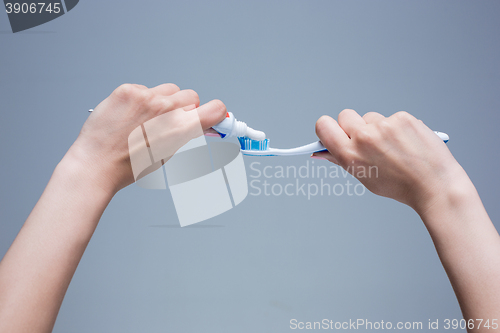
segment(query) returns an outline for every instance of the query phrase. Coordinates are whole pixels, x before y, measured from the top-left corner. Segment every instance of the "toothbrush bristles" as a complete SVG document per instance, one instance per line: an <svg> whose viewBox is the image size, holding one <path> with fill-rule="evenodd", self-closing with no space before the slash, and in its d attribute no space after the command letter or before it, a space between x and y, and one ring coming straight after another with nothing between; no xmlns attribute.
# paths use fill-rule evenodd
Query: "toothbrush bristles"
<svg viewBox="0 0 500 333"><path fill-rule="evenodd" d="M258 150L263 151L268 149L269 141L269 139L259 140L253 140L247 137L238 137L241 147L242 150Z"/></svg>

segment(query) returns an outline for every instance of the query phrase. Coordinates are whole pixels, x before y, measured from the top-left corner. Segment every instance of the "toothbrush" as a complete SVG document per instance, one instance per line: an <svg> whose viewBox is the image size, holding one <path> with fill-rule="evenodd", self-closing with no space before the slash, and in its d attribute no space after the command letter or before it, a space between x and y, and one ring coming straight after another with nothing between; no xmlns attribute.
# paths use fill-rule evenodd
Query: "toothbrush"
<svg viewBox="0 0 500 333"><path fill-rule="evenodd" d="M269 147L269 139L259 141L244 137L238 137L241 147L241 151L244 155L251 156L281 156L304 155L309 155L316 152L327 151L327 150L320 141L315 142L295 148L285 149L273 148ZM449 141L449 136L445 133L434 131L445 143Z"/></svg>
<svg viewBox="0 0 500 333"><path fill-rule="evenodd" d="M212 127L215 130L224 138L237 136L241 146L241 151L244 155L253 156L286 156L311 154L313 153L327 150L320 141L315 142L299 147L287 149L269 148L269 139L266 139L265 133L250 128L246 123L236 120L231 112L228 112L225 119L220 123ZM445 133L434 131L445 143L449 141L449 136Z"/></svg>

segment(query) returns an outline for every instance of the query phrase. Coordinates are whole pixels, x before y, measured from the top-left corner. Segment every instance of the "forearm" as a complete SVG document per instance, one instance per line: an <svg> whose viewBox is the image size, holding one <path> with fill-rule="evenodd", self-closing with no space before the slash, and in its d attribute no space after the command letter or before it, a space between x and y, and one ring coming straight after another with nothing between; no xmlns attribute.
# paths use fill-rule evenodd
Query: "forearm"
<svg viewBox="0 0 500 333"><path fill-rule="evenodd" d="M491 321L496 318L497 324L500 320L500 238L497 231L488 216L472 183L464 172L458 174L456 178L447 189L440 189L439 198L429 207L420 214L432 238L440 258L452 284L459 302L465 319L482 319ZM475 329L470 331L493 331L482 327L477 330L477 321Z"/></svg>
<svg viewBox="0 0 500 333"><path fill-rule="evenodd" d="M0 263L0 332L51 332L65 293L78 264L104 210L114 194L112 189L108 190L94 181L90 172L83 170L83 166L70 157L65 157L55 170L47 187L7 253Z"/></svg>
<svg viewBox="0 0 500 333"><path fill-rule="evenodd" d="M199 120L186 127L184 117L172 117L172 122L159 139L175 137L174 142L179 142L195 128L206 130L222 121L228 112L222 102L215 100L200 106L198 94L192 90L180 90L175 84L163 84L153 88L132 84L124 84L119 87L107 98L97 106L87 120L73 146L55 171L45 191L12 245L0 264L0 332L51 332L64 295L79 262L104 210L114 194L135 181L130 159L129 137L132 132L147 122L173 111L184 109Z"/></svg>
<svg viewBox="0 0 500 333"><path fill-rule="evenodd" d="M490 329L483 326L479 329L490 333L492 320L500 321L500 236L489 218L471 181L443 142L422 122L405 112L399 112L387 118L378 113L370 112L362 117L353 110L346 109L339 114L338 121L326 116L321 117L316 124L316 133L328 151L314 154L353 170L360 167L377 166L377 177L359 177L360 181L372 192L395 199L412 207L419 213L430 234L457 296L465 319L489 319Z"/></svg>

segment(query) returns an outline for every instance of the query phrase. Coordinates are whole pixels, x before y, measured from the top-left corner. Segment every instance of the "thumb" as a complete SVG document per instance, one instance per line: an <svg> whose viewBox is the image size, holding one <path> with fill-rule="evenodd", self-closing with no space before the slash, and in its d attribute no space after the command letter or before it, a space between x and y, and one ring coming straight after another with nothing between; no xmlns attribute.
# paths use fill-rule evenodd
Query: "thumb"
<svg viewBox="0 0 500 333"><path fill-rule="evenodd" d="M201 125L204 131L206 130L213 126L214 126L221 122L226 116L227 110L225 105L222 101L218 100L213 100L197 108L197 110Z"/></svg>
<svg viewBox="0 0 500 333"><path fill-rule="evenodd" d="M318 137L322 143L328 150L335 160L341 163L344 160L343 155L346 150L346 148L350 148L352 142L344 131L339 125L336 120L328 116L321 116L316 123L316 133Z"/></svg>

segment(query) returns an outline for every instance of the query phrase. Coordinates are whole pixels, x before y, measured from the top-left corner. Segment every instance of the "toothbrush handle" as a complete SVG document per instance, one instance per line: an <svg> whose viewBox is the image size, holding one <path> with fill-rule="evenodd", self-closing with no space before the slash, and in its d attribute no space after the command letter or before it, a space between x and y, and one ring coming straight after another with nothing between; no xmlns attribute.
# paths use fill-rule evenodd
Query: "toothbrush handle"
<svg viewBox="0 0 500 333"><path fill-rule="evenodd" d="M289 156L310 154L321 151L326 151L326 149L320 141L318 141L302 146L288 149L270 148L264 150L242 150L243 155L260 156Z"/></svg>
<svg viewBox="0 0 500 333"><path fill-rule="evenodd" d="M320 141L319 141L306 145L296 148L290 149L288 150L292 153L289 155L294 155L311 154L317 152L324 151L328 151Z"/></svg>
<svg viewBox="0 0 500 333"><path fill-rule="evenodd" d="M317 141L303 146L287 149L269 148L265 150L242 150L243 155L258 156L286 156L301 155L310 154L327 150L324 146L320 141ZM435 132L445 143L448 142L449 138L447 134L440 132Z"/></svg>
<svg viewBox="0 0 500 333"><path fill-rule="evenodd" d="M437 131L434 131L435 134L439 136L440 139L444 141L444 143L447 143L449 140L449 136L445 133ZM322 145L320 141L318 141L317 144L319 144L319 146L317 146L317 149L319 149L312 152L315 153L313 152L327 151L327 149ZM313 146L315 143L309 145L303 146L304 148L307 147L311 146L311 147L316 148L315 146Z"/></svg>
<svg viewBox="0 0 500 333"><path fill-rule="evenodd" d="M449 137L446 133L435 131L433 132L437 135L446 143L449 141Z"/></svg>

